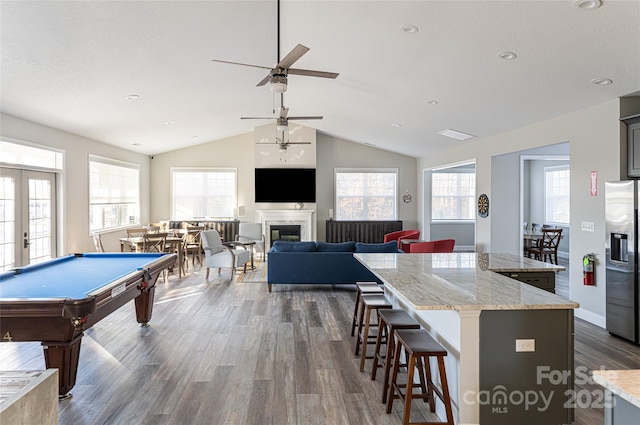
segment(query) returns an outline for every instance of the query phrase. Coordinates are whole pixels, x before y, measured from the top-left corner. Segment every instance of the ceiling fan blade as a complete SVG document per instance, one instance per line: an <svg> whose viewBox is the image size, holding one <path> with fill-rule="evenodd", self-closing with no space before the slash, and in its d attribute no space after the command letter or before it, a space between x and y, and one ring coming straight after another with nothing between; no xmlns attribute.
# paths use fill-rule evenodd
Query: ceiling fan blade
<svg viewBox="0 0 640 425"><path fill-rule="evenodd" d="M229 61L220 60L212 59L213 62L216 62L230 64L236 65L245 66L251 67L265 69L269 70L273 69L269 67L256 65L241 63Z"/></svg>
<svg viewBox="0 0 640 425"><path fill-rule="evenodd" d="M271 77L271 73L265 77L256 85L257 87L262 86L263 86L269 82ZM270 69L269 67L268 69Z"/></svg>
<svg viewBox="0 0 640 425"><path fill-rule="evenodd" d="M289 117L288 120L318 120L323 119L323 116L291 116L293 117Z"/></svg>
<svg viewBox="0 0 640 425"><path fill-rule="evenodd" d="M281 107L280 112L280 118L287 118L288 113L289 109L290 108L285 107Z"/></svg>
<svg viewBox="0 0 640 425"><path fill-rule="evenodd" d="M340 74L332 72L317 71L313 70L295 69L291 68L292 69L288 69L288 74L293 75L297 75L317 77L335 79Z"/></svg>
<svg viewBox="0 0 640 425"><path fill-rule="evenodd" d="M239 119L276 119L276 117L242 117Z"/></svg>
<svg viewBox="0 0 640 425"><path fill-rule="evenodd" d="M311 142L287 142L287 145L296 145L307 144L311 144Z"/></svg>
<svg viewBox="0 0 640 425"><path fill-rule="evenodd" d="M275 68L287 69L309 50L309 48L300 44L298 44L277 64Z"/></svg>

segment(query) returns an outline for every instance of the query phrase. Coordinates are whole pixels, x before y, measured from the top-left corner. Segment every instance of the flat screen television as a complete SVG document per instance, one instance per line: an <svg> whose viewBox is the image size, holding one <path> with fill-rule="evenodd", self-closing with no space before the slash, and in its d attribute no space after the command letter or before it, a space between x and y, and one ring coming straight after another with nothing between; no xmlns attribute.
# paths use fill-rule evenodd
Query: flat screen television
<svg viewBox="0 0 640 425"><path fill-rule="evenodd" d="M255 168L255 202L316 202L316 170L312 168Z"/></svg>

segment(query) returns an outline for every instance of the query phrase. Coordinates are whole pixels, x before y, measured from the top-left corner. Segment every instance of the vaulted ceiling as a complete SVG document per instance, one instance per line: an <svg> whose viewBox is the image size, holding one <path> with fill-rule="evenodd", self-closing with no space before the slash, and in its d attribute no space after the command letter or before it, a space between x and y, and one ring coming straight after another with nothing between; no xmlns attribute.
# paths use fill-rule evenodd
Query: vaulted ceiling
<svg viewBox="0 0 640 425"><path fill-rule="evenodd" d="M640 1L602 0L601 8L581 8L575 1L281 1L280 42L282 57L299 43L311 48L294 67L340 73L336 80L292 75L283 100L291 115L322 115L325 119L300 123L341 138L416 157L465 143L437 134L448 128L477 136L466 143L479 143L485 137L640 91ZM269 121L240 120L241 116L278 116L279 99L265 86L255 86L269 72L263 69L212 62L214 58L271 67L277 62L277 0L261 1L1 1L1 112L142 153L153 154L245 133ZM503 51L517 54L513 61L499 57ZM596 79L611 79L611 85L594 84Z"/></svg>

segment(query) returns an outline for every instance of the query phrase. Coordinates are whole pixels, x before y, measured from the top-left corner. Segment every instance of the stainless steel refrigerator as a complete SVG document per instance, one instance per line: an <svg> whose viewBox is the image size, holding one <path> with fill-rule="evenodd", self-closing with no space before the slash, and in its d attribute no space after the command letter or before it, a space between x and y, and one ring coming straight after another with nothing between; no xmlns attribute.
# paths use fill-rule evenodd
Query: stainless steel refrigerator
<svg viewBox="0 0 640 425"><path fill-rule="evenodd" d="M638 276L638 204L640 197L638 180L605 182L606 260L606 327L610 333L638 344L640 343L640 296Z"/></svg>

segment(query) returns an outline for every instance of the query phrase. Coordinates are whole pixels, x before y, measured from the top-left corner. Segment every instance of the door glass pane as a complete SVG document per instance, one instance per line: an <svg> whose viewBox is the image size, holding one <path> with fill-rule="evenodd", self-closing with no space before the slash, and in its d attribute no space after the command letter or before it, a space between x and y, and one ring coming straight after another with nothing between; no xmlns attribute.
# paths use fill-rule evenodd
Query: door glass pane
<svg viewBox="0 0 640 425"><path fill-rule="evenodd" d="M11 177L0 177L0 271L8 270L15 267L15 231L16 227L15 216L15 179Z"/></svg>
<svg viewBox="0 0 640 425"><path fill-rule="evenodd" d="M52 242L52 214L51 214L53 202L52 197L51 182L47 180L29 178L28 182L29 190L29 237L30 241L29 250L30 263L35 264L50 259L52 256L51 250Z"/></svg>

